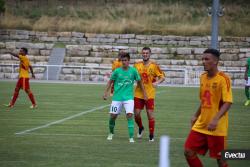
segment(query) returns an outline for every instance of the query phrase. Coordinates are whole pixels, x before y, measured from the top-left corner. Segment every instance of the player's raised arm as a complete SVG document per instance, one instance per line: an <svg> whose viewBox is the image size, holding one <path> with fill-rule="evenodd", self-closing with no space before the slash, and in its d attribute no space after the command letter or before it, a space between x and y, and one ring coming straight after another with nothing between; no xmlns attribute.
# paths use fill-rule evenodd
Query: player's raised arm
<svg viewBox="0 0 250 167"><path fill-rule="evenodd" d="M9 54L17 58L19 58L18 54L17 54L10 52L6 52L6 54Z"/></svg>

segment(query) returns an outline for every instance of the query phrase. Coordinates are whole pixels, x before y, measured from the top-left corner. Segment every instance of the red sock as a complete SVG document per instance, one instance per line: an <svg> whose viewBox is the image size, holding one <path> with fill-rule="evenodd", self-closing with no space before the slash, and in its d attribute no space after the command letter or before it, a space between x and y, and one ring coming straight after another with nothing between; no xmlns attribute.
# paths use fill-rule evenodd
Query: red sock
<svg viewBox="0 0 250 167"><path fill-rule="evenodd" d="M192 157L188 157L188 159L186 156L186 159L190 167L203 167L203 166L200 160L197 155L196 155Z"/></svg>
<svg viewBox="0 0 250 167"><path fill-rule="evenodd" d="M139 128L142 128L143 127L142 122L141 116L139 115L137 116L135 116L135 121Z"/></svg>
<svg viewBox="0 0 250 167"><path fill-rule="evenodd" d="M30 100L34 106L36 104L35 101L34 97L32 92L31 91L28 95L30 99Z"/></svg>
<svg viewBox="0 0 250 167"><path fill-rule="evenodd" d="M10 105L14 105L18 97L19 93L19 91L15 91L13 95L13 97L10 103Z"/></svg>
<svg viewBox="0 0 250 167"><path fill-rule="evenodd" d="M149 119L149 129L150 135L153 135L154 133L155 123L155 119L153 118L151 119Z"/></svg>

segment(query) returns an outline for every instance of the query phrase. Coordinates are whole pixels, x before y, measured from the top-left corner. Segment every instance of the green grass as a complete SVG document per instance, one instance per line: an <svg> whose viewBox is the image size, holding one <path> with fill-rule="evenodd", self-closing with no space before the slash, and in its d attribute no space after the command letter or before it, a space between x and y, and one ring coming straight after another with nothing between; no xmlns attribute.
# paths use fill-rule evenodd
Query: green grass
<svg viewBox="0 0 250 167"><path fill-rule="evenodd" d="M1 104L0 109L0 166L3 167L66 167L70 166L75 167L154 167L158 166L159 143L159 136L168 134L171 138L170 156L171 162L171 167L182 167L187 166L183 154L183 145L186 137L189 131L189 124L191 116L195 111L198 105L198 88L159 87L156 102L156 140L153 144L148 142L148 129L146 129L144 138L133 144L128 143L127 125L124 114L120 115L116 123L116 132L113 141L107 141L106 138L108 131L108 107L73 118L66 121L19 135L15 133L45 125L97 107L110 104L110 99L104 102L101 98L104 90L104 85L65 84L47 83L31 83L31 87L38 103L38 108L34 110L29 109L30 103L25 93L21 91L15 107L9 111L2 104L8 103L11 97L15 86L15 82L8 82L0 81L0 100ZM234 149L250 149L250 133L249 129L250 109L243 106L244 97L244 93L243 89L233 89L234 103L230 111L229 148ZM250 166L250 161L229 161L230 167L245 167ZM206 156L201 159L206 166L216 166L215 161ZM143 120L146 128L147 124L145 113L143 113Z"/></svg>

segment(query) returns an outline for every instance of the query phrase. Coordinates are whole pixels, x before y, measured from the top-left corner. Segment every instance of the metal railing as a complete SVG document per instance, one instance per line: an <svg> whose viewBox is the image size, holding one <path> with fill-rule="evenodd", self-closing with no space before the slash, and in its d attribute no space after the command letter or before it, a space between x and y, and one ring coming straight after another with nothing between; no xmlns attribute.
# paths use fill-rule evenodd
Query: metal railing
<svg viewBox="0 0 250 167"><path fill-rule="evenodd" d="M63 68L76 69L80 69L80 81L84 81L83 77L84 75L84 70L88 69L93 70L105 70L110 71L104 74L98 74L109 77L111 73L111 65L110 67L106 66L87 66L67 65L56 65L38 64L32 64L34 71L36 71L36 68L40 67L44 68L43 72L43 77L38 78L38 79L45 80L49 80L50 68L51 67L60 67L61 69L60 75L62 72ZM181 72L183 77L178 77L183 79L183 83L179 83L179 84L192 85L198 85L199 83L199 79L200 75L205 71L191 69L186 67L180 68L170 68L162 67L164 68L160 68L166 73L167 78L176 79L176 77L170 76L168 75L172 72ZM14 69L19 67L19 64L0 64L0 71L2 74L5 70L6 73L11 73L11 75L10 79L15 79L18 73L18 71ZM221 70L228 73L244 73L244 70L225 70ZM8 72L10 71L3 68L5 67L11 67L11 72ZM170 83L165 82L168 84Z"/></svg>

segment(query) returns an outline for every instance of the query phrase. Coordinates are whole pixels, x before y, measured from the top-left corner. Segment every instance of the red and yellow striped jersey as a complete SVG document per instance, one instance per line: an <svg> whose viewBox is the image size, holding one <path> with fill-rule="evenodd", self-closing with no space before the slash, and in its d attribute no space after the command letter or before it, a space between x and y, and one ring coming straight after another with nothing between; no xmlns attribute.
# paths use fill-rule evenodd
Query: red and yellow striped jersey
<svg viewBox="0 0 250 167"><path fill-rule="evenodd" d="M113 60L112 67L112 71L113 71L117 68L121 67L122 66L122 62L118 59L117 58L114 62Z"/></svg>
<svg viewBox="0 0 250 167"><path fill-rule="evenodd" d="M19 55L20 64L19 69L19 78L29 78L29 70L30 62L27 56Z"/></svg>
<svg viewBox="0 0 250 167"><path fill-rule="evenodd" d="M163 72L157 64L151 61L148 65L143 65L145 64L141 61L137 63L136 62L134 66L138 71L141 77L143 84L145 88L145 90L149 99L154 99L155 97L155 88L154 88L152 83L156 81L157 78L164 78L165 76L164 72ZM135 97L144 99L143 93L138 84L135 90Z"/></svg>
<svg viewBox="0 0 250 167"><path fill-rule="evenodd" d="M227 136L228 126L228 113L226 112L220 119L215 131L208 131L207 126L208 128L208 125L215 116L220 110L220 108L224 102L228 102L231 103L233 102L231 84L230 78L224 73L223 72L219 72L212 78L208 78L207 73L207 72L203 74L202 74L200 78L200 95L201 107L201 111L200 115L192 128L195 131L206 134L216 136Z"/></svg>

